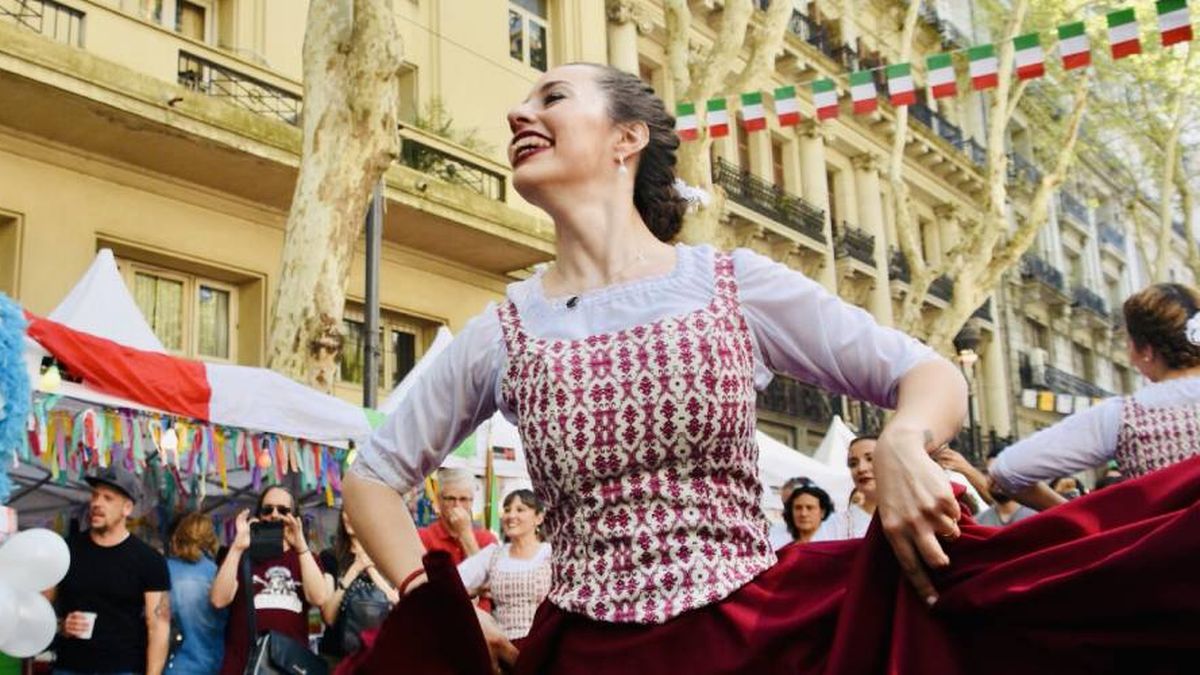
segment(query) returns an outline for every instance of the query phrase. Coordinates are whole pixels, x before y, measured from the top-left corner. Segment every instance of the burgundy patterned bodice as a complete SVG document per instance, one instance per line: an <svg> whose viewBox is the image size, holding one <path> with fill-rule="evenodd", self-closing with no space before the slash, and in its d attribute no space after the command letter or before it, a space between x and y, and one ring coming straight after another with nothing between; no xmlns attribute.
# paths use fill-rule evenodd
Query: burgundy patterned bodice
<svg viewBox="0 0 1200 675"><path fill-rule="evenodd" d="M1186 403L1164 406L1150 407L1139 404L1133 396L1128 396L1124 402L1115 458L1122 473L1127 477L1137 477L1158 469L1163 468L1200 454L1200 403Z"/></svg>
<svg viewBox="0 0 1200 675"><path fill-rule="evenodd" d="M713 300L701 309L616 332L575 340L539 339L526 333L512 301L498 308L509 359L500 389L506 405L515 412L535 490L548 507L544 527L552 547L553 583L549 599L561 608L610 622L661 623L679 614L726 597L775 562L760 504L761 486L758 480L752 338L739 306L731 257L716 255Z"/></svg>

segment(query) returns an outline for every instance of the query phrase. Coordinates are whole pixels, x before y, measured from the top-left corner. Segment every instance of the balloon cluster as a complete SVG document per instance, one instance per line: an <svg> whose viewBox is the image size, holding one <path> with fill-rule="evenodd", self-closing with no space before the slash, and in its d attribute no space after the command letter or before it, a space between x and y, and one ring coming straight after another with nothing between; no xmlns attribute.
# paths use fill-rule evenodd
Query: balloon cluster
<svg viewBox="0 0 1200 675"><path fill-rule="evenodd" d="M45 650L50 644L55 634L57 622L54 609L41 592L58 584L67 573L70 562L69 550L63 539L52 531L44 529L31 529L19 533L8 539L0 548L0 651L18 658L31 657Z"/></svg>

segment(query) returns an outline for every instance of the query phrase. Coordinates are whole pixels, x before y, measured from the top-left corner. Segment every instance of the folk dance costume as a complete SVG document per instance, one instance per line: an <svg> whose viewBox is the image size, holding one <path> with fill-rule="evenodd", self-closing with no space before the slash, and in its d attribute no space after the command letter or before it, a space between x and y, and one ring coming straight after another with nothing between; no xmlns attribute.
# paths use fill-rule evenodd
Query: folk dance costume
<svg viewBox="0 0 1200 675"><path fill-rule="evenodd" d="M787 546L776 557L768 544L756 464L755 395L775 370L878 405L893 406L900 377L934 353L897 331L877 326L867 313L844 304L807 278L754 253L679 245L673 273L602 290L564 305L544 298L538 276L510 286L507 302L475 319L428 371L362 454L354 471L402 490L419 481L473 428L498 408L517 422L535 489L547 507L544 529L553 548L551 590L521 648L517 673L639 673L956 672L969 663L973 672L1006 672L1019 664L1005 651L982 667L958 646L993 646L969 631L957 636L955 619L987 612L1012 621L1024 602L1053 602L1050 620L1082 602L1076 594L1095 577L1059 571L1066 583L1016 592L1008 585L1079 560L1048 561L1038 556L1054 538L1073 542L1107 520L1090 513L1076 524L1071 514L1046 514L1040 537L1004 539L1027 523L1002 531L965 526L963 539L948 548L956 566L938 578L942 601L931 612L906 586L877 524L863 540ZM487 651L462 589L443 557L427 556L430 581L405 597L388 620L371 655L356 672L388 672L389 665L424 673L488 672ZM1005 633L1029 653L1069 672L1074 661L1054 660L1057 632ZM1169 630L1190 625L1189 645L1200 647L1200 592L1163 597L1194 612ZM1200 480L1174 486L1178 504L1200 496ZM1097 534L1087 555L1129 544ZM1032 560L995 575L995 560L1022 557ZM441 642L430 637L429 622L441 624ZM1146 625L1115 624L1142 637ZM1069 533L1055 523L1075 523Z"/></svg>

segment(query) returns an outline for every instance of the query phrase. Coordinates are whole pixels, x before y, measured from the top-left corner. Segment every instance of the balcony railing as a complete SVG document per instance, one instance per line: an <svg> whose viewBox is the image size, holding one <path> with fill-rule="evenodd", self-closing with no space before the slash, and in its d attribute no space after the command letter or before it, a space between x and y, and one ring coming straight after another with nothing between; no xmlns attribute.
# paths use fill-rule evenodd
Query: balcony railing
<svg viewBox="0 0 1200 675"><path fill-rule="evenodd" d="M832 420L833 410L833 403L829 394L816 387L782 375L776 375L766 389L758 393L757 404L759 409L820 423L827 423Z"/></svg>
<svg viewBox="0 0 1200 675"><path fill-rule="evenodd" d="M1118 228L1106 223L1101 223L1098 227L1098 237L1101 244L1107 244L1112 246L1121 251L1125 250L1125 236Z"/></svg>
<svg viewBox="0 0 1200 675"><path fill-rule="evenodd" d="M974 139L969 139L964 146L964 150L969 155L971 159L978 167L982 168L986 166L987 162L987 150Z"/></svg>
<svg viewBox="0 0 1200 675"><path fill-rule="evenodd" d="M909 106L909 113L912 118L921 123L928 128L932 130L934 125L933 120L934 113L926 104L918 102Z"/></svg>
<svg viewBox="0 0 1200 675"><path fill-rule="evenodd" d="M721 158L717 158L713 167L713 183L721 186L733 201L802 234L823 243L827 240L824 235L824 212L809 203L801 197L789 193L777 186L752 174Z"/></svg>
<svg viewBox="0 0 1200 675"><path fill-rule="evenodd" d="M77 47L83 47L83 26L85 18L84 12L51 0L0 0L0 20L4 20L62 43Z"/></svg>
<svg viewBox="0 0 1200 675"><path fill-rule="evenodd" d="M1023 278L1038 281L1060 292L1065 292L1066 285L1063 273L1048 262L1034 254L1025 254L1022 258L1022 264L1021 273Z"/></svg>
<svg viewBox="0 0 1200 675"><path fill-rule="evenodd" d="M956 147L960 147L963 137L961 129L940 115L935 115L937 130L938 134L945 140Z"/></svg>
<svg viewBox="0 0 1200 675"><path fill-rule="evenodd" d="M827 38L827 33L824 28L815 22L805 13L794 9L788 25L788 31L805 42L823 51Z"/></svg>
<svg viewBox="0 0 1200 675"><path fill-rule="evenodd" d="M449 183L465 187L481 195L504 202L506 181L504 175L473 163L468 160L414 139L406 137L401 141L400 163Z"/></svg>
<svg viewBox="0 0 1200 675"><path fill-rule="evenodd" d="M950 303L953 298L954 290L954 283L952 279L946 275L942 275L933 281L930 285L929 290L929 294Z"/></svg>
<svg viewBox="0 0 1200 675"><path fill-rule="evenodd" d="M293 125L299 124L303 99L297 94L284 90L228 67L181 50L178 59L178 81L180 85L216 98L221 98L256 113L269 117L273 117Z"/></svg>
<svg viewBox="0 0 1200 675"><path fill-rule="evenodd" d="M1038 184L1041 180L1041 172L1030 160L1020 153L1014 152L1009 155L1009 161L1008 170L1010 182L1014 182L1020 178L1031 184Z"/></svg>
<svg viewBox="0 0 1200 675"><path fill-rule="evenodd" d="M874 267L875 237L862 230L843 222L837 229L836 236L835 257L843 257L848 256Z"/></svg>
<svg viewBox="0 0 1200 675"><path fill-rule="evenodd" d="M1082 378L1062 370L1052 365L1046 365L1044 375L1045 388L1057 393L1096 398L1104 398L1113 396L1114 394ZM1023 352L1019 356L1019 371L1022 388L1039 388L1044 385L1034 382L1033 373L1028 354Z"/></svg>
<svg viewBox="0 0 1200 675"><path fill-rule="evenodd" d="M893 247L890 249L889 264L889 278L893 280L898 280L907 283L911 282L911 274L907 260L899 248Z"/></svg>
<svg viewBox="0 0 1200 675"><path fill-rule="evenodd" d="M1079 223L1085 225L1089 223L1088 208L1071 193L1064 190L1060 192L1059 196L1060 204L1064 212Z"/></svg>
<svg viewBox="0 0 1200 675"><path fill-rule="evenodd" d="M1085 287L1081 286L1076 286L1073 290L1073 306L1089 311L1105 319L1109 318L1109 312L1106 302L1100 295Z"/></svg>

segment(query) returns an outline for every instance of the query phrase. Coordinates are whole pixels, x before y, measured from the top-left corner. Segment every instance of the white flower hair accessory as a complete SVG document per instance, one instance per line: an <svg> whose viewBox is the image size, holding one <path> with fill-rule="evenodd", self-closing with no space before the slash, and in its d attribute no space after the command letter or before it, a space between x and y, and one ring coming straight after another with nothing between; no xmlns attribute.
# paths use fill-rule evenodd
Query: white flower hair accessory
<svg viewBox="0 0 1200 675"><path fill-rule="evenodd" d="M690 185L681 179L677 177L674 182L673 186L676 192L684 199L688 202L688 211L693 212L702 207L706 206L711 202L712 196L710 193L702 188Z"/></svg>
<svg viewBox="0 0 1200 675"><path fill-rule="evenodd" d="M1186 323L1185 334L1189 342L1193 345L1200 346L1200 312L1192 315Z"/></svg>

